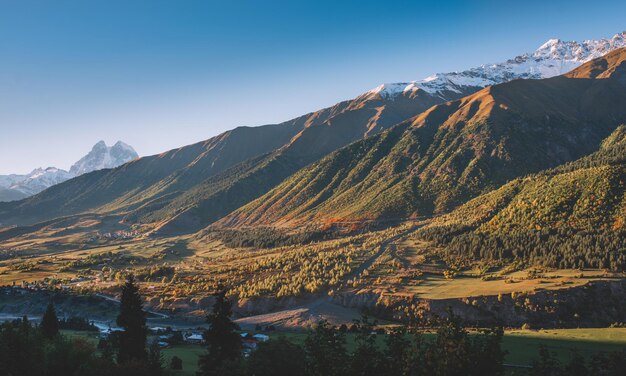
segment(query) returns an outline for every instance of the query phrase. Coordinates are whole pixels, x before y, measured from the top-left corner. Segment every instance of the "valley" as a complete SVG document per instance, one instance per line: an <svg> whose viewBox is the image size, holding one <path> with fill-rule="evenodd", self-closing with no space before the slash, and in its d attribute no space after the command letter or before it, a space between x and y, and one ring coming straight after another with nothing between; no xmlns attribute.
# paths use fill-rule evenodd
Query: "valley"
<svg viewBox="0 0 626 376"><path fill-rule="evenodd" d="M0 275L4 284L29 291L43 291L107 297L116 297L121 282L131 273L137 278L148 309L167 314L170 322L200 323L212 303L212 294L219 285L227 288L228 295L238 298L234 310L242 326L270 325L289 330L311 327L320 319L326 319L338 325L357 319L364 308L387 320L406 320L415 315L440 315L448 305L469 319L486 323L496 318L484 312L494 305L515 306L521 301L523 310L500 317L511 327L529 323L539 327L586 326L606 325L619 321L619 313L604 312L582 319L573 318L581 313L566 310L563 306L588 303L583 296L580 303L568 302L564 297L589 286L597 286L598 294L606 294L606 288L612 289L615 299L626 292L624 272L588 268L572 270L528 265L476 263L462 268L444 261L441 255L442 249L436 242L423 240L418 236L420 230L432 225L436 219L415 220L385 229L349 234L310 243L259 248L229 246L215 233L192 236L160 237L141 236L122 229L112 218L107 236L86 230L95 223L83 217L74 231L49 225L33 233L18 236L3 244L5 248L0 266ZM560 297L564 304L538 310L562 311L558 324L546 314L537 313L537 305L551 297ZM2 313L24 313L24 305L12 304L3 296ZM85 312L61 305L68 315L80 315Z"/></svg>
<svg viewBox="0 0 626 376"><path fill-rule="evenodd" d="M107 327L115 323L124 282L134 279L149 325L189 329L202 327L219 291L232 303L232 319L243 331L269 327L294 338L325 323L345 328L366 313L378 319L381 328L403 326L435 331L439 319L453 315L476 329L500 325L508 329L505 344L516 351L510 357L524 368L530 359L523 348L528 335L546 342L551 330L577 329L589 335L624 326L626 304L626 48L617 48L563 75L533 80L513 80L482 88L475 85L436 96L425 88L400 94L384 87L345 102L280 124L238 128L208 140L157 155L135 159L116 168L86 172L25 199L0 205L0 318L42 317L47 301L53 301L61 317L81 317Z"/></svg>

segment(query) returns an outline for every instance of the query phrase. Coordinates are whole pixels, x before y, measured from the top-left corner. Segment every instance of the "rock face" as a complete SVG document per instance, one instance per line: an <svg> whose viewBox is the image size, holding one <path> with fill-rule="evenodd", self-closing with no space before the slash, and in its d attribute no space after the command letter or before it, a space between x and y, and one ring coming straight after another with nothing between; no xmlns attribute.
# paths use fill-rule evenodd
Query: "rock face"
<svg viewBox="0 0 626 376"><path fill-rule="evenodd" d="M73 165L70 167L70 173L77 176L90 172L102 169L117 167L138 157L138 155L132 147L120 141L116 143L111 147L107 146L103 140L95 144L90 152Z"/></svg>
<svg viewBox="0 0 626 376"><path fill-rule="evenodd" d="M132 147L120 141L111 147L107 146L103 141L99 141L87 155L82 158L71 167L69 172L65 170L54 167L42 168L36 168L31 173L24 175L15 174L7 175L0 175L0 202L19 200L36 194L54 185L59 184L72 178L86 173L102 169L117 167L138 157L138 155Z"/></svg>

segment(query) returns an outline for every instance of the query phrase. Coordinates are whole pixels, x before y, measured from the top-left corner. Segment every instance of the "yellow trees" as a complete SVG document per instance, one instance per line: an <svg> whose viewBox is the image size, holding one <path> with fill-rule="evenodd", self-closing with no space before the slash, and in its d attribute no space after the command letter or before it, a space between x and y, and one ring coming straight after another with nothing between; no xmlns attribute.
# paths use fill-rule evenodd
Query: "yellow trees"
<svg viewBox="0 0 626 376"><path fill-rule="evenodd" d="M305 293L315 294L340 285L346 276L355 270L379 245L380 241L373 241L364 242L367 238L362 235L349 238L297 247L283 247L278 255L259 259L246 267L249 274L256 276L251 279L246 280L232 289L232 293L242 298L248 298L260 296L274 296L278 297L295 296Z"/></svg>

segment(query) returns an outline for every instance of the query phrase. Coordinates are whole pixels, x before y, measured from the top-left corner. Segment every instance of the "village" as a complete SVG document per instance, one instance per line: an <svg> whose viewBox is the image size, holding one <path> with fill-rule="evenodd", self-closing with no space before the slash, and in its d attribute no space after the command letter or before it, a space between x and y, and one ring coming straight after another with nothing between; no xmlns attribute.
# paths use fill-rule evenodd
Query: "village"
<svg viewBox="0 0 626 376"><path fill-rule="evenodd" d="M205 344L203 333L204 329L200 327L194 328L178 328L154 326L148 328L150 333L148 340L149 343L156 343L159 347L163 349L185 344L188 345L196 345L200 346ZM257 326L255 334L241 330L240 334L242 341L242 352L245 357L257 349L258 344L269 341L270 336L261 332L270 332L275 330L273 326L268 326L264 328ZM103 325L100 323L92 322L93 325L99 329L99 339L107 341L123 330L122 328Z"/></svg>
<svg viewBox="0 0 626 376"><path fill-rule="evenodd" d="M157 312L145 311L149 317L146 325L149 333L148 338L148 343L155 344L162 349L169 349L184 346L200 350L205 343L203 333L206 328L199 325L192 326L188 325L182 325L174 321L169 325L169 316ZM115 323L112 315L116 311L112 311L108 316L84 317L67 314L59 316L62 329L77 336L82 337L99 344L103 341L110 341L124 330ZM43 281L39 283L25 283L17 285L0 287L0 302L5 310L11 306L11 301L15 301L21 298L26 301L35 300L38 293L46 294L47 283ZM262 326L257 324L253 331L239 331L242 342L242 352L244 356L248 356L257 349L258 344L269 341L271 332L276 330L273 325ZM41 312L23 311L18 311L18 305L14 305L13 313L0 312L0 323L23 319L25 317L30 321L36 323L41 321ZM102 300L116 307L119 302L115 299L105 296L97 296Z"/></svg>

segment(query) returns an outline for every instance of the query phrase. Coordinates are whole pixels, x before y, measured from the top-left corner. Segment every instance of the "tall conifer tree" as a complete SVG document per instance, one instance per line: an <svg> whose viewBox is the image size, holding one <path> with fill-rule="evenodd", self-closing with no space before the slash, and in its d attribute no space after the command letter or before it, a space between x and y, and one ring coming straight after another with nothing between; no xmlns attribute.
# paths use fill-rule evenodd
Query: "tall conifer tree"
<svg viewBox="0 0 626 376"><path fill-rule="evenodd" d="M133 276L134 275L130 275L122 288L120 312L117 318L117 324L125 330L120 333L118 359L118 363L125 363L132 360L139 361L143 361L147 359L146 344L147 337L146 314L143 308L141 297Z"/></svg>
<svg viewBox="0 0 626 376"><path fill-rule="evenodd" d="M59 331L59 324L54 305L52 301L50 301L44 314L42 318L41 326L41 330L44 336L49 339L53 339L57 335Z"/></svg>

